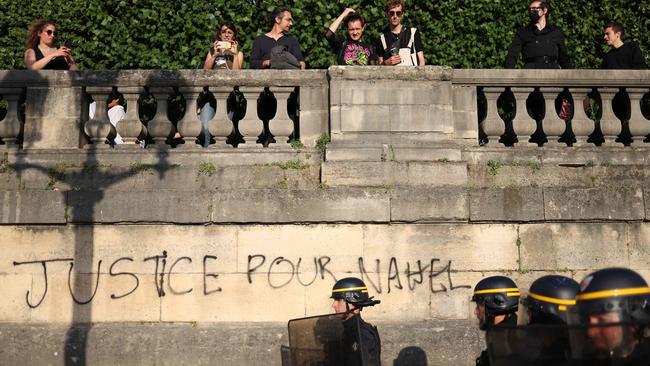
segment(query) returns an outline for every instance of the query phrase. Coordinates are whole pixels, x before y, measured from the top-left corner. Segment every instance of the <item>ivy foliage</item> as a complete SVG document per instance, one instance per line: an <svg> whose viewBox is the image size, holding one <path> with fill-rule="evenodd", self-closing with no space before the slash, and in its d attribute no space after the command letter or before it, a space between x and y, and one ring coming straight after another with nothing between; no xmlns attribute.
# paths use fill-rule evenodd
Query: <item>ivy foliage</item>
<svg viewBox="0 0 650 366"><path fill-rule="evenodd" d="M190 69L199 66L210 46L219 20L230 20L239 27L241 50L249 57L254 37L268 31L267 15L275 6L286 5L292 8L295 21L293 34L299 38L309 68L325 68L334 63L335 58L323 37L325 29L345 7L353 7L367 19L365 40L374 40L387 24L383 9L385 0L351 0L344 2L317 0L216 0L212 1L198 0L175 1L165 0L0 0L0 69L23 69L24 40L31 20L43 17L58 20L59 40L71 39L76 60L82 69ZM515 30L527 24L527 0L500 0L480 1L452 0L407 0L404 24L416 27L421 31L427 63L451 66L457 68L501 68ZM571 59L578 68L598 68L600 60L595 51L596 39L601 39L603 25L611 19L626 25L627 41L636 41L645 53L646 60L650 63L650 0L610 0L606 2L554 0L550 20L564 30Z"/></svg>

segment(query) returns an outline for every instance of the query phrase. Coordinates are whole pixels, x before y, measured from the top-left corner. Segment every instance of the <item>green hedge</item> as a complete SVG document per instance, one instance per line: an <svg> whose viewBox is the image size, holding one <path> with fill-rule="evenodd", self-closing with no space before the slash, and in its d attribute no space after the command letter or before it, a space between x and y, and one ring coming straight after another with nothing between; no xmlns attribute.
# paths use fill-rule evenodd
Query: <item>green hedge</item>
<svg viewBox="0 0 650 366"><path fill-rule="evenodd" d="M254 37L269 30L264 18L275 5L285 4L292 7L295 20L294 33L300 40L310 68L325 68L335 61L323 37L325 28L345 6L352 6L368 19L366 39L374 39L387 22L383 13L384 0L351 0L344 5L324 0L306 0L283 2L272 0L257 0L253 5L247 0L186 1L158 0L45 0L38 1L0 0L0 69L23 68L24 41L28 25L35 18L43 17L56 19L59 23L60 39L70 39L75 43L74 52L82 69L175 69L196 68L209 48L219 19L229 19L239 26L245 54L249 55ZM419 28L422 33L427 62L459 68L488 68L501 67L509 44L516 29L526 24L528 0L481 0L472 2L464 0L407 0L406 24ZM600 62L595 53L595 37L601 37L603 24L609 20L621 21L627 27L628 39L638 42L650 64L650 0L635 1L613 0L595 3L586 1L556 0L550 20L564 29L572 60L579 68L597 68Z"/></svg>

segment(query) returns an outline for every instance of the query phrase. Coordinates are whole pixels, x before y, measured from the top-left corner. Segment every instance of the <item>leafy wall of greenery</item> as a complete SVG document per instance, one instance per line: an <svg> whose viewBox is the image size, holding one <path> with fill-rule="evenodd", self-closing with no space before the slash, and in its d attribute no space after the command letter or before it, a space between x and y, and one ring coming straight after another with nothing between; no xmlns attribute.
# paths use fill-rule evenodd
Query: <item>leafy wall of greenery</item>
<svg viewBox="0 0 650 366"><path fill-rule="evenodd" d="M295 20L293 33L300 39L309 68L325 68L336 61L323 37L327 25L346 7L353 7L367 18L366 39L374 39L387 23L383 10L384 0L350 0L346 3L326 0L216 0L212 1L130 0L0 0L0 69L23 69L24 42L29 22L40 17L56 19L59 26L60 40L69 39L74 42L74 53L81 69L178 69L197 68L209 48L218 22L223 19L231 20L239 27L244 54L250 55L253 38L269 30L266 18L271 9L279 4L292 7ZM515 30L526 24L528 0L407 0L406 24L421 29L427 63L463 68L490 68L501 67ZM553 23L563 28L572 60L578 68L597 68L601 61L595 52L595 37L601 38L602 27L609 19L625 23L629 40L639 43L650 64L650 0L612 0L600 2L577 0L554 0L551 18Z"/></svg>

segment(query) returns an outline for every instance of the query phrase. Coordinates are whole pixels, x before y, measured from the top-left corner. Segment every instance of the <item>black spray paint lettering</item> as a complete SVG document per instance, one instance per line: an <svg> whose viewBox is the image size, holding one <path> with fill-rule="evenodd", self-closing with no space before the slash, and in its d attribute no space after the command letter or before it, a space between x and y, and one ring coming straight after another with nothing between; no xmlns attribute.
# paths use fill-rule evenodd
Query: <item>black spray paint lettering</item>
<svg viewBox="0 0 650 366"><path fill-rule="evenodd" d="M207 272L207 260L217 260L216 256L209 255L205 255L203 259L203 295L209 295L213 293L222 291L222 287L217 287L212 290L208 290L208 286L207 282L208 278L216 279L218 278L218 274L214 272Z"/></svg>
<svg viewBox="0 0 650 366"><path fill-rule="evenodd" d="M336 276L327 267L331 262L331 258L327 256L314 257L314 277L309 283L303 282L300 276L300 270L303 258L300 256L296 262L282 256L278 256L273 259L266 270L267 283L270 287L275 289L284 287L290 284L295 277L298 283L306 287L311 285L319 275L323 281L327 273L336 283ZM266 262L266 256L262 254L248 255L247 274L247 279L249 284L253 284L253 279L252 274L258 271Z"/></svg>
<svg viewBox="0 0 650 366"><path fill-rule="evenodd" d="M90 303L96 295L99 285L101 269L102 260L98 260L98 266L96 274L96 281L93 293L87 300L80 300L76 297L72 288L72 274L74 266L74 261L70 262L70 266L68 276L68 287L72 298L74 302L78 304L83 305ZM81 281L80 277L75 276L77 281Z"/></svg>
<svg viewBox="0 0 650 366"><path fill-rule="evenodd" d="M436 293L452 291L454 290L472 288L468 285L462 285L454 286L452 279L452 262L450 259L442 268L436 268L436 264L441 260L437 258L432 258L427 265L422 266L422 260L417 260L411 271L411 262L407 261L405 275L408 289L413 292L418 286L423 284L426 276L428 279L428 286L431 293ZM387 272L381 272L381 260L375 259L376 267L375 272L376 283L372 278L366 267L364 257L358 257L359 271L363 280L370 284L378 294L382 293L381 279L382 273L387 273L387 293L390 293L392 289L403 290L404 288L401 278L401 272L399 268L398 261L394 256L390 258ZM439 277L446 273L446 278L440 281Z"/></svg>
<svg viewBox="0 0 650 366"><path fill-rule="evenodd" d="M14 261L13 266L32 265L40 265L42 268L43 288L43 292L38 301L34 301L34 295L30 289L26 290L25 300L28 307L34 309L40 306L47 297L49 286L49 278L47 268L49 263L62 262L67 262L71 265L68 271L68 287L69 293L73 301L77 304L83 305L91 303L96 296L101 285L100 280L103 260L98 260L96 275L92 292L87 299L80 299L73 289L73 275L75 262L73 258L58 258L52 259L20 262ZM172 295L185 295L192 292L193 288L183 289L178 289L171 286L173 270L182 263L186 265L192 264L193 260L189 257L181 257L175 260L166 272L167 251L163 251L162 255L158 255L150 257L144 258L142 262L152 261L156 262L154 278L156 286L156 293L158 297L162 297L166 294L164 290L164 276L167 275L167 287ZM133 272L116 269L124 262L134 262L134 259L130 257L121 257L114 261L109 267L108 275L112 278L123 276L133 279L134 284L129 290L121 294L111 294L110 298L114 300L124 298L132 294L139 288L140 282L139 277ZM213 287L208 290L208 279L216 280L219 275L215 272L208 272L207 268L208 260L216 260L217 256L205 255L203 259L204 291L204 295L208 295L222 291L221 287Z"/></svg>
<svg viewBox="0 0 650 366"><path fill-rule="evenodd" d="M31 264L41 264L43 268L44 288L43 294L40 299L37 303L33 304L29 301L30 295L30 290L27 290L26 297L26 302L29 307L33 309L38 307L42 302L45 298L48 290L48 282L47 267L47 263L56 262L72 262L74 258L63 258L61 259L39 260L35 261L21 262L13 262L13 266L17 266Z"/></svg>
<svg viewBox="0 0 650 366"><path fill-rule="evenodd" d="M139 278L135 274L128 272L114 272L114 268L116 264L122 261L126 261L133 262L133 259L129 257L123 257L118 259L112 263L109 269L109 274L111 277L124 276L128 276L132 277L135 281L135 285L130 291L120 295L111 294L111 299L119 299L127 296L131 294L136 291L139 286Z"/></svg>
<svg viewBox="0 0 650 366"><path fill-rule="evenodd" d="M164 297L165 293L163 285L167 254L164 250L161 256L154 256L145 258L144 261L155 260L155 274L154 279L159 298L160 297ZM163 267L159 273L159 266Z"/></svg>

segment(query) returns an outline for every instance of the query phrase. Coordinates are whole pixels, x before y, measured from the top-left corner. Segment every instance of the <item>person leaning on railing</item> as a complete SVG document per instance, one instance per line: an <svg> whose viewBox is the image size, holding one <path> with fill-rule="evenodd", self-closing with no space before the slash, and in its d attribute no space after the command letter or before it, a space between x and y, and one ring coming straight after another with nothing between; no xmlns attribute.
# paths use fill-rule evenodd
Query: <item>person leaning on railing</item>
<svg viewBox="0 0 650 366"><path fill-rule="evenodd" d="M402 24L402 20L406 12L406 8L404 4L403 0L387 0L385 7L386 15L389 21L389 26L379 37L376 44L376 48L378 52L378 63L382 65L393 66L421 66L425 65L425 60L424 51L419 31L413 27L407 27Z"/></svg>
<svg viewBox="0 0 650 366"><path fill-rule="evenodd" d="M227 20L220 23L215 35L212 47L207 53L204 61L201 66L205 70L213 69L236 70L243 68L244 54L238 49L239 43L238 31L235 25ZM214 116L216 112L216 103L214 99L209 97L208 93L202 93L199 98L199 106L197 112L201 121L202 125L203 138L202 145L205 149L209 146L211 137L208 126L209 122Z"/></svg>
<svg viewBox="0 0 650 366"><path fill-rule="evenodd" d="M26 39L26 49L24 53L24 61L25 67L29 70L78 70L70 48L68 44L62 45L57 45L58 34L56 24L54 20L39 19L33 22L28 31Z"/></svg>
<svg viewBox="0 0 650 366"><path fill-rule="evenodd" d="M333 51L337 56L337 63L340 65L373 65L377 64L377 56L374 46L361 41L365 28L365 19L351 8L346 8L333 23L332 21L325 34L325 37ZM337 36L336 32L342 23L346 25L346 36Z"/></svg>

